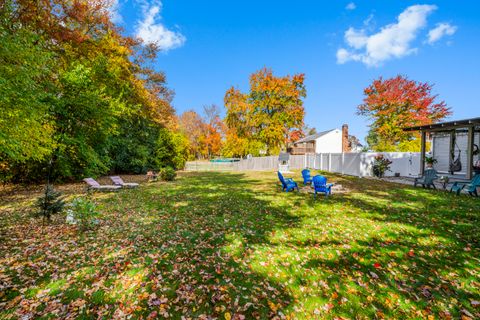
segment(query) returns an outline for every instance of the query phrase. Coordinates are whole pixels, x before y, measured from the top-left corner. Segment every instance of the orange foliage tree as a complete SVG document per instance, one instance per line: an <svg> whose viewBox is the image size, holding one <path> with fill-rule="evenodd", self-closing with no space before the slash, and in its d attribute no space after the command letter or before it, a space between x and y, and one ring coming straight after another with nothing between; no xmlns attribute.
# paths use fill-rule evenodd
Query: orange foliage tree
<svg viewBox="0 0 480 320"><path fill-rule="evenodd" d="M189 141L190 158L211 158L220 155L224 132L224 125L220 117L220 110L215 104L210 106L204 106L204 116L203 117L194 110L190 110L183 113L178 119L180 130Z"/></svg>
<svg viewBox="0 0 480 320"><path fill-rule="evenodd" d="M179 126L180 130L185 136L189 142L189 152L191 156L191 159L203 157L202 151L203 139L204 141L205 124L203 120L199 114L193 110L189 110L181 114L178 119Z"/></svg>
<svg viewBox="0 0 480 320"><path fill-rule="evenodd" d="M220 153L222 146L222 139L224 134L225 128L224 124L220 116L220 109L215 105L208 106L204 106L204 115L206 127L205 134L205 143L206 153L209 158L220 155Z"/></svg>
<svg viewBox="0 0 480 320"><path fill-rule="evenodd" d="M364 90L365 97L363 103L359 105L357 110L359 115L369 117L372 121L367 141L371 149L378 151L418 151L419 147L418 133L403 132L403 128L413 126L422 125L426 125L438 122L450 114L450 110L444 101L437 102L437 95L431 95L432 85L411 80L406 77L399 75L393 78L387 79L380 78L376 80Z"/></svg>
<svg viewBox="0 0 480 320"><path fill-rule="evenodd" d="M278 77L274 76L272 70L265 68L251 75L250 80L250 91L246 94L232 87L226 93L224 100L227 111L225 122L228 127L225 145L225 154L231 156L242 156L248 153L259 154L263 151L267 154L276 154L290 142L297 139L302 133L304 114L303 100L306 96L303 73L290 76Z"/></svg>

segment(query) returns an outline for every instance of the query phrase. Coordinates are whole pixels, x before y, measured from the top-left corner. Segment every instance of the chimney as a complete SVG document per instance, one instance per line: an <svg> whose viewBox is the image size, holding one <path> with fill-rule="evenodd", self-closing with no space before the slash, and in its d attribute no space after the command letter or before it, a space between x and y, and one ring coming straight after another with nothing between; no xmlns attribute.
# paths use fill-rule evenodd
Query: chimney
<svg viewBox="0 0 480 320"><path fill-rule="evenodd" d="M348 129L348 125L347 124L343 124L342 129L342 152L350 152L349 139Z"/></svg>

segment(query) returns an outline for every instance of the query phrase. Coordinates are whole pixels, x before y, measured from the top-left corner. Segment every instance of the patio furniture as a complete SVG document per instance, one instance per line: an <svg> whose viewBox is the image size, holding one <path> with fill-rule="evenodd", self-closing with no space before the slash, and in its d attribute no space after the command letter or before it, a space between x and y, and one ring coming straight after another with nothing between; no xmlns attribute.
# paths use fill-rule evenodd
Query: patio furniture
<svg viewBox="0 0 480 320"><path fill-rule="evenodd" d="M298 192L299 189L297 183L292 180L294 179L289 178L285 179L282 174L278 170L278 177L282 185L282 191L283 191L287 192L292 191L296 188Z"/></svg>
<svg viewBox="0 0 480 320"><path fill-rule="evenodd" d="M158 179L158 174L153 171L148 171L146 175L147 179L148 182L153 181L157 181Z"/></svg>
<svg viewBox="0 0 480 320"><path fill-rule="evenodd" d="M473 169L474 173L478 175L479 173L480 175L480 160L477 160L473 165Z"/></svg>
<svg viewBox="0 0 480 320"><path fill-rule="evenodd" d="M288 173L289 171L289 160L290 154L285 152L281 152L279 155L278 160L278 171L284 173Z"/></svg>
<svg viewBox="0 0 480 320"><path fill-rule="evenodd" d="M446 190L448 184L450 179L448 176L441 176L439 179L439 180L442 184L443 191L444 190Z"/></svg>
<svg viewBox="0 0 480 320"><path fill-rule="evenodd" d="M415 187L419 184L420 184L425 188L430 188L431 185L435 190L437 188L436 187L434 183L434 180L438 179L437 173L435 169L431 168L430 169L426 169L423 176L418 178L415 178L414 183L414 187Z"/></svg>
<svg viewBox="0 0 480 320"><path fill-rule="evenodd" d="M476 174L470 182L455 182L452 186L450 190L451 192L455 192L458 196L460 194L462 190L466 191L467 192L472 196L476 196L477 197L479 196L477 190L478 187L480 187L480 174Z"/></svg>
<svg viewBox="0 0 480 320"><path fill-rule="evenodd" d="M304 186L305 185L309 183L311 184L312 183L312 179L311 174L309 169L305 169L301 172L302 174Z"/></svg>
<svg viewBox="0 0 480 320"><path fill-rule="evenodd" d="M139 184L137 183L125 183L121 177L119 176L110 176L110 178L114 184L125 188L135 188L139 186Z"/></svg>
<svg viewBox="0 0 480 320"><path fill-rule="evenodd" d="M332 183L328 184L327 183L327 178L323 176L319 175L315 176L314 176L312 180L312 184L314 188L314 198L316 198L316 194L320 192L325 193L326 197L331 194L331 189L333 185Z"/></svg>
<svg viewBox="0 0 480 320"><path fill-rule="evenodd" d="M100 185L97 181L92 178L86 178L82 180L87 183L88 187L87 186L87 190L109 191L115 191L121 189L122 187L118 185Z"/></svg>

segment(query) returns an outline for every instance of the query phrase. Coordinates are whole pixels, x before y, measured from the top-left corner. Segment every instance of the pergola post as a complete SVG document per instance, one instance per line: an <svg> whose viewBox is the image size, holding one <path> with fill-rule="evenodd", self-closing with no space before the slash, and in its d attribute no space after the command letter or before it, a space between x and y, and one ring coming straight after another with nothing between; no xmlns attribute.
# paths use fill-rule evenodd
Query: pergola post
<svg viewBox="0 0 480 320"><path fill-rule="evenodd" d="M421 133L421 146L420 165L420 175L424 176L425 166L425 162L426 144L426 131L422 130Z"/></svg>
<svg viewBox="0 0 480 320"><path fill-rule="evenodd" d="M455 134L456 134L455 130L454 130L450 131L449 149L449 171L451 174L455 174L454 173L450 171L451 170L450 167L452 164L454 160L455 154Z"/></svg>
<svg viewBox="0 0 480 320"><path fill-rule="evenodd" d="M473 155L474 135L474 126L469 126L471 127L468 127L467 150L467 161L466 176L467 180L472 178L473 160Z"/></svg>

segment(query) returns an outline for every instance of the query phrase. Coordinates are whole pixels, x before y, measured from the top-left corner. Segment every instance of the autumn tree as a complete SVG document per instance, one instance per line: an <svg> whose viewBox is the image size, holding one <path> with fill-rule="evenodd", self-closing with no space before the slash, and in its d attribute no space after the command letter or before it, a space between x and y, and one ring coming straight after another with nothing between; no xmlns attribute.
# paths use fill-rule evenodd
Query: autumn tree
<svg viewBox="0 0 480 320"><path fill-rule="evenodd" d="M178 119L179 126L180 130L189 141L189 152L191 156L190 159L200 158L204 157L203 151L204 147L205 133L205 124L202 118L196 111L192 110L188 110L181 114Z"/></svg>
<svg viewBox="0 0 480 320"><path fill-rule="evenodd" d="M438 122L450 114L450 110L444 101L437 101L437 95L432 95L432 85L411 80L403 76L399 76L389 79L380 78L376 80L364 90L365 97L363 103L359 105L357 111L359 115L366 116L372 120L369 133L366 139L370 149L377 151L418 151L420 146L418 133L404 132L402 128L413 126L426 125Z"/></svg>
<svg viewBox="0 0 480 320"><path fill-rule="evenodd" d="M123 36L118 28L109 20L108 7L113 0L5 0L0 3L0 83L0 172L3 180L16 180L22 178L41 180L47 166L54 166L54 176L59 179L77 179L83 176L96 176L110 171L138 173L164 166L182 167L186 153L185 140L179 136L175 113L171 103L173 92L166 85L166 76L150 67L158 51L155 45L146 45L139 40Z"/></svg>
<svg viewBox="0 0 480 320"><path fill-rule="evenodd" d="M225 129L221 116L220 110L217 105L211 104L213 105L205 106L203 108L204 118L206 130L205 131L205 137L204 141L207 154L209 158L220 155L220 153L222 146L222 141Z"/></svg>
<svg viewBox="0 0 480 320"><path fill-rule="evenodd" d="M220 109L215 105L203 106L203 116L193 110L185 111L178 119L180 130L188 140L191 159L197 158L210 158L219 155L221 150L224 131L224 126L220 116Z"/></svg>
<svg viewBox="0 0 480 320"><path fill-rule="evenodd" d="M316 134L317 132L316 128L315 127L311 127L307 125L306 124L303 128L303 136L307 136Z"/></svg>
<svg viewBox="0 0 480 320"><path fill-rule="evenodd" d="M306 90L304 84L304 74L299 74L292 76L276 77L271 70L265 68L251 75L250 80L250 89L249 93L243 93L232 87L226 93L224 101L227 112L225 120L227 128L225 147L225 153L234 156L242 156L248 153L258 154L263 150L267 154L277 154L290 141L298 139L302 133L304 115L303 100L306 96Z"/></svg>

